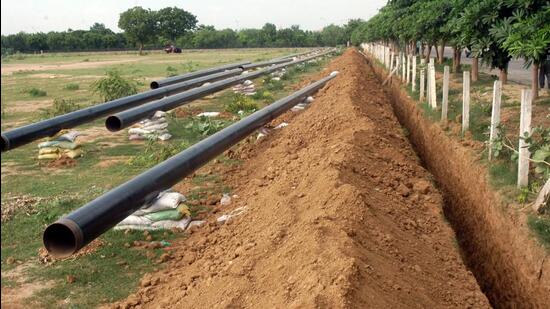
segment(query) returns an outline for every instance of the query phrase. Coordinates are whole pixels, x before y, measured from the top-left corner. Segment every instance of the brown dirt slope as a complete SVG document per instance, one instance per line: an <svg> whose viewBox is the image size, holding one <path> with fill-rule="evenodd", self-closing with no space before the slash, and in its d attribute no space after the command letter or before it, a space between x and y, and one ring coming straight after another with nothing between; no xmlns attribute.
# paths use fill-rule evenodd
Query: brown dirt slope
<svg viewBox="0 0 550 309"><path fill-rule="evenodd" d="M432 184L428 173L423 169L392 112L391 106L374 74L355 51L350 50L333 62L320 76L337 69L341 74L317 94L315 101L309 109L293 118L289 126L245 150L248 158L238 171L234 171L227 176L239 196L230 208L246 207L246 213L224 225L209 224L176 245L170 262L165 271L145 276L139 290L117 306L136 306L158 308L402 308L490 307L474 278L461 261L453 233L442 217L442 198Z"/></svg>

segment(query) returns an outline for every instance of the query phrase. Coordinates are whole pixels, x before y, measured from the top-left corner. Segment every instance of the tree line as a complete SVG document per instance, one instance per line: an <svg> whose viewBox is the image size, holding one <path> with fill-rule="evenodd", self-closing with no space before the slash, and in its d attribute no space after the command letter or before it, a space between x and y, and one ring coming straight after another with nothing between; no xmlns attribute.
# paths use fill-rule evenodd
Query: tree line
<svg viewBox="0 0 550 309"><path fill-rule="evenodd" d="M533 81L532 89L535 96L538 92L537 77L539 66L546 58L550 50L550 2L546 0L391 0L374 17L356 27L350 38L355 45L364 42L381 42L393 46L395 50L405 50L413 54L419 52L428 59L433 46L439 63L443 62L444 45L453 47L453 71L457 72L460 66L460 54L465 49L471 50L472 64L472 80L477 81L479 61L500 70L500 80L506 84L508 64L512 58L523 58L527 66L532 66Z"/></svg>
<svg viewBox="0 0 550 309"><path fill-rule="evenodd" d="M46 33L28 33L22 32L15 34L1 36L2 55L18 52L76 51L112 49L128 49L136 47L141 51L146 48L160 48L171 43L183 49L202 48L244 48L267 47L303 47L334 46L344 44L349 41L352 31L364 21L358 20L351 20L346 26L329 25L318 31L301 30L297 25L286 28L277 28L274 24L266 23L261 29L243 29L239 30L227 29L218 30L211 26L199 25L196 16L182 9L175 7L169 7L156 11L137 6L120 14L118 25L124 32L116 33L100 23L96 23L88 30L70 30L58 32L54 31Z"/></svg>

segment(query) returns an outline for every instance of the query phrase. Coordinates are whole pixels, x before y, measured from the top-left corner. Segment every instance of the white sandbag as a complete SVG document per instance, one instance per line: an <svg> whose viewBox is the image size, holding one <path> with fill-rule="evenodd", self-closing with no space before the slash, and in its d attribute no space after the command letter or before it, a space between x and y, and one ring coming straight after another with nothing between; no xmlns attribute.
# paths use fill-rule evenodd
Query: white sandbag
<svg viewBox="0 0 550 309"><path fill-rule="evenodd" d="M254 83L250 80L246 80L242 83L244 86L248 86L253 84Z"/></svg>
<svg viewBox="0 0 550 309"><path fill-rule="evenodd" d="M205 224L207 222L203 220L194 220L196 221L191 221L188 226L187 229L189 229L193 227L193 226L197 226L199 227Z"/></svg>
<svg viewBox="0 0 550 309"><path fill-rule="evenodd" d="M231 204L231 196L230 196L227 194L223 194L223 195L220 201L220 205L223 206L227 206Z"/></svg>
<svg viewBox="0 0 550 309"><path fill-rule="evenodd" d="M239 207L227 214L225 214L217 218L217 222L222 223L224 223L234 217L240 215L245 212L246 208L247 207Z"/></svg>
<svg viewBox="0 0 550 309"><path fill-rule="evenodd" d="M142 126L148 126L160 124L167 123L166 118L163 117L155 120L151 120L147 119L140 122L141 125L142 123Z"/></svg>
<svg viewBox="0 0 550 309"><path fill-rule="evenodd" d="M128 131L128 133L132 135L133 134L135 134L142 135L154 133L150 130L146 130L142 128L130 128Z"/></svg>
<svg viewBox="0 0 550 309"><path fill-rule="evenodd" d="M276 81L280 81L282 79L279 77L273 77L272 80Z"/></svg>
<svg viewBox="0 0 550 309"><path fill-rule="evenodd" d="M143 127L142 130L151 131L155 131L165 129L169 126L168 125L167 123L160 123L162 124L148 125Z"/></svg>
<svg viewBox="0 0 550 309"><path fill-rule="evenodd" d="M158 139L162 141L166 141L170 139L171 139L172 135L168 133L165 133L160 135L159 134Z"/></svg>
<svg viewBox="0 0 550 309"><path fill-rule="evenodd" d="M165 220L154 222L152 225L153 228L158 229L168 229L177 228L183 230L185 230L191 221L191 218L187 217L177 221Z"/></svg>
<svg viewBox="0 0 550 309"><path fill-rule="evenodd" d="M145 140L146 138L147 137L137 134L133 134L129 136L129 140Z"/></svg>
<svg viewBox="0 0 550 309"><path fill-rule="evenodd" d="M167 113L163 111L156 111L151 119L156 120L154 119L159 119L165 117Z"/></svg>
<svg viewBox="0 0 550 309"><path fill-rule="evenodd" d="M186 197L178 192L168 192L164 191L159 194L157 198L134 213L134 215L139 215L177 208L180 203L186 201Z"/></svg>
<svg viewBox="0 0 550 309"><path fill-rule="evenodd" d="M144 217L139 216L135 215L130 215L119 223L118 225L151 225L152 221Z"/></svg>
<svg viewBox="0 0 550 309"><path fill-rule="evenodd" d="M143 225L117 225L112 229L117 230L154 230L155 228L151 227L153 226Z"/></svg>
<svg viewBox="0 0 550 309"><path fill-rule="evenodd" d="M81 135L81 133L77 131L71 131L69 132L64 134L55 139L59 141L64 141L73 142L75 141L77 137Z"/></svg>
<svg viewBox="0 0 550 309"><path fill-rule="evenodd" d="M220 112L204 112L197 115L199 117L218 117L220 114Z"/></svg>
<svg viewBox="0 0 550 309"><path fill-rule="evenodd" d="M278 125L273 129L280 129L285 127L289 125L287 124L289 123L283 122L282 123Z"/></svg>
<svg viewBox="0 0 550 309"><path fill-rule="evenodd" d="M312 103L314 100L315 99L311 96L309 96L303 101L306 103Z"/></svg>

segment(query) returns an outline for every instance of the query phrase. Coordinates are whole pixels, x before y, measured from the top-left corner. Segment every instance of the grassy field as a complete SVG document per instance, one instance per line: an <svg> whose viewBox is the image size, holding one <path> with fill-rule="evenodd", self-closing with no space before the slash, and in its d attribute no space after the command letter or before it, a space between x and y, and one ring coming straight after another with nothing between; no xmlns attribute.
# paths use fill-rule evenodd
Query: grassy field
<svg viewBox="0 0 550 309"><path fill-rule="evenodd" d="M2 210L2 236L1 249L3 306L6 300L27 307L31 306L76 308L94 306L119 299L129 294L136 286L143 273L163 267L156 259L164 252L163 248L143 250L128 248L133 241L150 239L169 242L176 237L185 237L185 233L153 232L149 235L139 232L107 232L88 253L72 259L52 261L43 255L41 237L44 227L62 216L169 156L184 149L239 118L238 116L211 121L207 126L208 130L197 129L196 123L202 121L189 115L202 111L223 111L225 106L235 99L230 90L197 101L169 116L169 130L174 137L168 142L128 142L125 130L113 135L103 128L103 119L76 128L85 135L80 139L85 155L72 167L54 167L38 161L36 142L2 154L1 160ZM168 55L156 52L141 56L131 53L88 53L32 55L20 55L2 60L2 131L41 119L56 99L70 100L83 107L100 102L99 96L91 91L90 85L111 69L118 69L125 78L136 80L141 91L146 90L150 81L173 74L243 60L255 61L269 59L301 51L294 49L245 49L233 50L188 51L178 55ZM292 85L323 68L326 61L288 70L287 78L278 83L260 79L255 81L260 94L251 100L260 107L292 92ZM183 193L197 205L191 210L195 214L205 210L205 206L200 203L207 195L230 191L215 173L207 177L198 174L191 181L198 189ZM240 164L221 155L220 161L226 164ZM199 189L205 182L216 184L207 190Z"/></svg>

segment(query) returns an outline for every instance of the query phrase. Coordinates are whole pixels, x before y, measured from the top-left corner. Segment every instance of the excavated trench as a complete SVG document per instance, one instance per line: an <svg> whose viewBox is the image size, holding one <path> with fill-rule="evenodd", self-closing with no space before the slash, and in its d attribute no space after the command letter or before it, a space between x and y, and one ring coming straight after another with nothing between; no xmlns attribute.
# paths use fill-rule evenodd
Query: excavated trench
<svg viewBox="0 0 550 309"><path fill-rule="evenodd" d="M461 249L461 254L465 263L472 272L493 307L498 308L547 308L550 297L550 266L545 252L528 234L524 225L525 220L521 214L513 214L505 209L506 206L490 187L486 178L487 171L476 162L475 153L447 135L439 125L435 124L423 117L421 110L413 100L402 90L399 82L393 82L386 88L386 93L390 97L394 112L400 123L410 131L408 138L427 169L431 172L444 195L445 204L444 211L454 230ZM380 80L384 79L388 73L366 60L367 64L373 69Z"/></svg>

